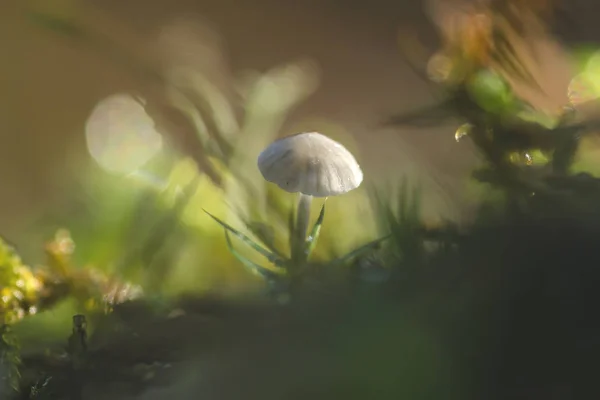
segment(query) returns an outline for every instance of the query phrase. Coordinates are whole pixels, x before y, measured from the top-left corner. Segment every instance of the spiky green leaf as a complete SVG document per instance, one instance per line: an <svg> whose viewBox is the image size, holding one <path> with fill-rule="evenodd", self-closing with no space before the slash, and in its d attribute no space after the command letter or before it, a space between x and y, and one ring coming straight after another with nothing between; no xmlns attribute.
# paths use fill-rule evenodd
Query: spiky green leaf
<svg viewBox="0 0 600 400"><path fill-rule="evenodd" d="M283 252L278 249L275 243L275 230L273 227L261 222L245 219L244 223L247 229L259 239L267 248L270 251L278 257L284 260Z"/></svg>
<svg viewBox="0 0 600 400"><path fill-rule="evenodd" d="M205 210L203 211L224 228L231 233L247 244L253 249L259 253L276 266L280 267L284 267L285 260L282 259L275 254L269 251L255 242L250 238L241 232L232 227L217 217Z"/></svg>
<svg viewBox="0 0 600 400"><path fill-rule="evenodd" d="M264 267L259 264L252 261L245 257L241 254L234 248L230 238L228 229L224 228L225 235L228 249L234 257L238 260L252 272L270 281L277 279L279 276L278 274Z"/></svg>
<svg viewBox="0 0 600 400"><path fill-rule="evenodd" d="M316 245L316 243L320 234L321 228L324 220L325 210L325 204L321 208L319 215L306 241L306 251L307 259L311 255Z"/></svg>

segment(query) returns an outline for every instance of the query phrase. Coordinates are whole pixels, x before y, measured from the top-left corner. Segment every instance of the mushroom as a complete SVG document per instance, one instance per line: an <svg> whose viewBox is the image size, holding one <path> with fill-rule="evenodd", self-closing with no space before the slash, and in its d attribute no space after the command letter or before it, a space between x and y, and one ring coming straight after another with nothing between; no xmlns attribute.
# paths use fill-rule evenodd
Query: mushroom
<svg viewBox="0 0 600 400"><path fill-rule="evenodd" d="M300 244L305 244L310 214L310 208L313 197L326 197L344 194L358 187L363 179L363 172L353 155L341 144L317 132L308 132L293 135L277 140L267 147L258 157L258 167L265 180L274 183L284 190L290 193L298 193L298 206L295 224L298 243L297 249L292 248L292 258L297 260L297 256L303 256L297 252L304 251Z"/></svg>

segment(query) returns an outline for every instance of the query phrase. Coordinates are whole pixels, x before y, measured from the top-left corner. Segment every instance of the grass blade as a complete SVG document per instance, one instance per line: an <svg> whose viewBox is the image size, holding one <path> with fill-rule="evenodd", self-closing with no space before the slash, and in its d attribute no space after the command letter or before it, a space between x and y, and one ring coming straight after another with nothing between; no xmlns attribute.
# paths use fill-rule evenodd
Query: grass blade
<svg viewBox="0 0 600 400"><path fill-rule="evenodd" d="M275 232L272 226L260 222L248 220L244 220L244 223L247 229L259 239L266 246L268 250L281 259L284 259L285 257L281 251L277 247L275 243Z"/></svg>
<svg viewBox="0 0 600 400"><path fill-rule="evenodd" d="M279 267L283 267L285 261L279 257L275 254L267 250L239 231L229 225L215 216L205 210L203 211L207 214L224 228L233 234L247 244L256 251L262 255L268 260L275 265Z"/></svg>
<svg viewBox="0 0 600 400"><path fill-rule="evenodd" d="M325 205L323 204L322 208L316 221L306 241L306 253L307 259L311 255L316 245L316 243L320 234L321 229L324 218L325 212Z"/></svg>
<svg viewBox="0 0 600 400"><path fill-rule="evenodd" d="M350 252L345 255L338 258L331 262L331 266L337 266L357 257L365 253L370 250L377 249L381 243L391 238L393 236L390 234L385 236L367 243Z"/></svg>
<svg viewBox="0 0 600 400"><path fill-rule="evenodd" d="M253 273L259 275L264 278L268 280L273 280L279 278L278 274L248 259L235 250L232 243L230 238L228 229L224 228L225 235L228 248L232 255L238 260Z"/></svg>
<svg viewBox="0 0 600 400"><path fill-rule="evenodd" d="M180 218L183 211L188 204L199 185L199 179L197 176L183 188L183 191L172 208L158 215L157 219L153 220L149 225L141 225L147 221L149 214L153 216L157 214L157 209L153 207L146 208L147 205L151 205L154 200L154 194L150 193L140 199L137 210L127 228L126 239L131 235L134 241L132 245L128 248L117 263L117 271L127 274L133 272L129 270L140 263L147 265L151 264L155 257L164 249L169 237L177 228L180 223ZM139 231L150 232L146 235L141 235Z"/></svg>

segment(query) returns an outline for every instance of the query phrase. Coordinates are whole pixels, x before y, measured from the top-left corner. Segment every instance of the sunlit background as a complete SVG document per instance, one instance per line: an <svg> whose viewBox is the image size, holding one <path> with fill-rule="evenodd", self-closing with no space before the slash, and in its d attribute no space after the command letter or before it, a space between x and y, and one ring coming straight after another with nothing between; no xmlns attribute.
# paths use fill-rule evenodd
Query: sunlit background
<svg viewBox="0 0 600 400"><path fill-rule="evenodd" d="M37 217L39 210L63 201L74 173L90 163L85 141L93 129L85 126L88 118L103 119L99 110L104 99L115 94L144 92L145 97L163 95L160 85L114 53L118 51L134 58L136 62L158 69L167 65L192 66L208 73L212 81L230 89L239 76L308 57L322 71L319 86L315 93L296 108L281 130L282 135L306 128L343 136L350 146L354 140L365 169L378 172L368 175L374 178L387 171L401 171L411 174L432 167L421 179L434 180L445 186L442 191L431 196L439 199L432 208L451 207L448 203L453 194L450 189L469 163L465 155L457 157L456 152L469 153L453 145L451 137L383 131L378 125L389 113L424 103L430 98L425 82L418 82L405 64L397 46L397 32L403 21L425 20L418 5L396 5L374 2L368 6L338 2L304 2L290 6L277 1L253 3L227 1L185 2L111 2L93 3L73 1L31 2L3 2L4 60L2 68L4 95L2 147L2 180L8 188L1 201L2 217L4 234L13 236ZM28 8L75 19L101 37L112 40L119 46L119 50L99 49L47 30L25 14ZM14 168L13 159L20 159L20 168ZM105 158L112 154L108 143ZM186 145L186 138L176 137ZM429 190L438 191L433 183ZM20 205L22 212L14 211Z"/></svg>
<svg viewBox="0 0 600 400"><path fill-rule="evenodd" d="M276 1L244 2L231 0L194 2L180 0L167 2L105 1L99 3L62 0L58 1L8 1L2 3L3 61L1 66L3 91L2 108L2 180L6 189L0 201L4 233L11 236L32 221L40 208L47 209L49 202L61 203L73 172L88 161L85 152L85 121L103 99L116 93L142 92L158 94L160 88L151 78L131 69L127 62L110 53L47 31L25 13L31 9L79 20L96 34L119 43L120 51L154 67L167 63L192 65L210 72L212 80L230 85L233 74L239 75L249 70L262 70L303 57L311 58L323 72L317 92L294 111L281 133L286 134L303 127L334 130L356 141L364 166L378 177L385 171L401 171L411 174L423 173L421 179L429 183L431 210L453 215L461 190L457 189L472 160L468 149L454 145L450 136L426 132L388 132L376 124L389 113L423 104L431 98L431 90L411 73L398 48L398 32L409 23L419 27L426 40L433 36L427 18L427 11L441 27L452 11L451 2L385 1L362 2L306 1L292 6ZM540 53L534 55L552 98L559 103L569 78L568 62L552 36L539 38ZM594 3L582 1L568 2L579 32L567 31L568 35L580 40L593 40Z"/></svg>
<svg viewBox="0 0 600 400"><path fill-rule="evenodd" d="M107 97L117 93L144 92L146 97L161 91L158 84L107 49L98 49L46 30L26 14L27 10L37 10L80 21L97 35L112 40L120 46L120 51L153 68L167 64L193 65L210 74L212 80L231 87L233 76L254 70L261 70L304 57L312 59L322 71L321 81L315 94L297 108L283 127L281 134L292 133L302 127L332 130L357 143L364 166L376 178L389 171L417 174L427 183L432 213L456 215L456 203L461 203L459 187L472 161L469 150L455 145L450 136L426 132L392 132L381 129L377 123L389 113L423 104L431 98L431 90L411 73L398 48L398 32L412 23L431 42L432 32L427 17L427 11L440 26L451 19L452 7L449 2L385 1L361 2L309 1L292 6L274 1L253 2L219 1L122 2L106 1L99 3L62 0L58 1L2 2L3 51L2 76L3 87L2 128L2 180L6 189L1 201L3 232L11 237L32 221L40 208L47 209L49 202L61 203L73 172L88 161L85 152L85 124L95 108ZM568 62L552 36L538 38L540 51L533 56L540 70L539 75L555 104L545 104L550 108L561 102L569 79ZM575 35L577 39L593 39L593 2L569 2L580 33ZM15 169L15 158L21 167Z"/></svg>

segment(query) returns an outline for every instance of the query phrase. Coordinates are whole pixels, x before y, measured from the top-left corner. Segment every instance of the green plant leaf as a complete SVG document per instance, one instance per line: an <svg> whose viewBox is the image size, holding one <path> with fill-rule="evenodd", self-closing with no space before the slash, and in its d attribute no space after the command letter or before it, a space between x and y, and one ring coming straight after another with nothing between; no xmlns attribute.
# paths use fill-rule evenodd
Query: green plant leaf
<svg viewBox="0 0 600 400"><path fill-rule="evenodd" d="M280 275L248 259L235 250L231 241L229 234L229 230L226 228L224 228L225 235L228 248L232 255L237 259L245 266L254 273L257 274L270 281L276 280Z"/></svg>
<svg viewBox="0 0 600 400"><path fill-rule="evenodd" d="M275 265L279 267L284 267L285 261L279 257L275 254L267 250L242 233L215 216L211 214L208 211L202 210L207 214L224 228L233 234L247 244L256 251L265 257L269 261Z"/></svg>
<svg viewBox="0 0 600 400"><path fill-rule="evenodd" d="M325 205L323 205L320 212L318 217L306 241L306 251L307 259L311 255L316 245L316 243L320 234L321 229L324 218L325 212Z"/></svg>

